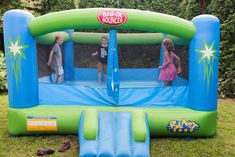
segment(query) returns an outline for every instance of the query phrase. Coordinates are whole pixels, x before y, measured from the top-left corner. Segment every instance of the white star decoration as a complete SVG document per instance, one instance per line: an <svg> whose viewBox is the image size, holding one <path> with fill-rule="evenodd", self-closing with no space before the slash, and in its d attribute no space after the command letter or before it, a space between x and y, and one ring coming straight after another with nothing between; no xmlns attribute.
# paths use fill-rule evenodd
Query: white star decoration
<svg viewBox="0 0 235 157"><path fill-rule="evenodd" d="M24 47L19 45L19 43L17 39L15 43L13 43L11 42L9 47L7 48L9 48L11 53L15 56L18 54L22 54L22 52L21 52Z"/></svg>
<svg viewBox="0 0 235 157"><path fill-rule="evenodd" d="M198 49L196 50L197 52L202 54L201 59L200 57L199 63L206 59L209 61L212 59L215 59L216 58L215 53L216 52L217 52L214 48L214 42L211 43L211 45L208 45L205 41L204 43L204 49L198 50Z"/></svg>
<svg viewBox="0 0 235 157"><path fill-rule="evenodd" d="M212 47L208 48L206 44L205 49L205 50L200 51L205 54L204 55L203 57L205 58L206 56L208 60L213 56L213 54L215 51L210 48Z"/></svg>
<svg viewBox="0 0 235 157"><path fill-rule="evenodd" d="M8 54L10 56L11 70L12 70L15 77L15 80L17 88L18 88L18 82L20 78L21 80L21 67L19 66L21 66L20 62L21 64L21 58L26 59L25 54L24 56L23 50L29 46L25 45L23 46L21 45L20 44L20 38L18 37L15 41L14 43L10 37L8 38L9 40L9 46L6 47L9 49Z"/></svg>
<svg viewBox="0 0 235 157"><path fill-rule="evenodd" d="M196 49L196 53L197 52L201 54L201 57L198 62L199 63L203 62L204 66L204 80L206 80L207 84L207 88L209 91L210 80L212 76L213 78L213 68L214 60L217 59L216 55L214 54L218 51L214 49L214 45L215 41L212 42L211 45L208 45L206 41L204 41L204 49Z"/></svg>

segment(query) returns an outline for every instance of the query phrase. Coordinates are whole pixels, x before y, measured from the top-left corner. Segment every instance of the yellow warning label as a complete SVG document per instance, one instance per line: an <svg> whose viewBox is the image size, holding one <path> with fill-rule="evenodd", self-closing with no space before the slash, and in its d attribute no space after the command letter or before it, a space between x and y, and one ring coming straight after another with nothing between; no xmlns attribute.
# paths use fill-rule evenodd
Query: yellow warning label
<svg viewBox="0 0 235 157"><path fill-rule="evenodd" d="M30 131L57 131L57 121L56 117L48 117L32 116L28 116L27 119L27 130Z"/></svg>

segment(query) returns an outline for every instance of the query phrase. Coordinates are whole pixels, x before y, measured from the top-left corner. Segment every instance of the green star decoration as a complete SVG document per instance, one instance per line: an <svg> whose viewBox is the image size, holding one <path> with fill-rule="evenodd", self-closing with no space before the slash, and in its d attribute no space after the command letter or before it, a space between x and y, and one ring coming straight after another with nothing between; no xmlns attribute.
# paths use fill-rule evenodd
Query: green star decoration
<svg viewBox="0 0 235 157"><path fill-rule="evenodd" d="M218 51L214 49L214 47L215 41L213 41L209 46L205 40L204 43L204 49L196 49L196 53L197 52L201 54L201 57L198 62L199 65L202 61L204 65L204 81L206 80L207 85L207 89L209 89L210 82L210 78L213 77L213 68L214 60L217 59L215 55L216 52Z"/></svg>
<svg viewBox="0 0 235 157"><path fill-rule="evenodd" d="M20 38L18 36L15 42L14 43L10 37L8 39L10 43L7 47L9 49L8 54L10 56L11 68L11 69L14 73L16 83L16 87L18 88L18 84L19 78L19 76L21 81L21 70L20 72L21 61L22 57L24 59L26 59L25 54L24 56L23 50L29 46L27 45L21 46L20 42Z"/></svg>

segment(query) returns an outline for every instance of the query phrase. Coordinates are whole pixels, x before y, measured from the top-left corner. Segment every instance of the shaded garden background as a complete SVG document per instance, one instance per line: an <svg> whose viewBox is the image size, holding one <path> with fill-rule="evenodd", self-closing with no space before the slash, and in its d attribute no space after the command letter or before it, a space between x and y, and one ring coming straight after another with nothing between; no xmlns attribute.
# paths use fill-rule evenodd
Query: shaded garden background
<svg viewBox="0 0 235 157"><path fill-rule="evenodd" d="M129 8L147 10L169 14L181 17L190 20L194 17L201 14L211 14L216 16L220 18L221 24L221 36L220 53L219 76L219 96L224 98L225 97L235 97L235 30L235 0L127 0L129 1L121 0L66 0L68 1L60 0L17 0L19 1L11 0L0 0L0 18L2 18L4 12L10 9L18 8L28 10L32 12L36 16L45 14L51 12L70 9L79 8L106 7L125 8ZM7 89L5 67L4 59L3 54L3 47L2 20L0 23L0 90L2 91ZM185 52L181 54L186 56Z"/></svg>

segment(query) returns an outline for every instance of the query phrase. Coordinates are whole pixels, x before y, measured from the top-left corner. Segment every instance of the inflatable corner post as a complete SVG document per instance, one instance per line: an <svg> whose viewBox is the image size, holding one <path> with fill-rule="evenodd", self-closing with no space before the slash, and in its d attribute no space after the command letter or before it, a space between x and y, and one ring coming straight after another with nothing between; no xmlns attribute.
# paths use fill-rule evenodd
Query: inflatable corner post
<svg viewBox="0 0 235 157"><path fill-rule="evenodd" d="M13 108L23 108L36 106L39 104L38 95L39 95L38 90L38 75L37 70L36 47L36 42L35 37L33 37L29 31L29 24L33 17L31 13L25 11L19 10L12 10L5 13L3 17L4 37L6 64L7 72L8 86L9 106Z"/></svg>
<svg viewBox="0 0 235 157"><path fill-rule="evenodd" d="M220 33L220 24L219 19L211 15L202 15L195 17L192 21L196 28L196 32L193 38L190 43L189 58L189 65L190 63L189 70L189 103L192 109L204 111L211 111L217 109L217 100L218 78L218 67L219 55Z"/></svg>
<svg viewBox="0 0 235 157"><path fill-rule="evenodd" d="M150 136L155 137L209 137L215 135L216 131L217 104L218 70L220 36L220 24L219 19L211 15L200 15L189 21L171 15L132 9L95 8L77 9L52 13L37 17L26 11L20 10L11 10L6 12L3 17L4 40L5 48L8 85L9 106L8 111L8 130L11 135L63 134L79 134L80 157L101 156L118 156L133 157L142 156L149 157ZM162 82L156 79L158 68L145 68L119 69L118 45L160 44L164 38L169 38L177 45L185 45L189 42L189 81L179 76L173 83L171 87L164 87ZM100 44L103 33L74 32L74 30L87 29L93 29L102 28L109 30L109 37L106 87L97 84L87 85L85 81L90 80L96 81L93 76L97 76L96 68L82 68L74 66L74 44ZM57 34L63 36L64 41L63 54L64 60L63 64L65 73L63 82L58 85L53 84L47 76L38 79L37 58L37 44L52 45ZM116 33L120 29L147 31L152 33ZM161 47L160 61L161 66L164 58L164 49ZM90 78L85 80L80 78Z"/></svg>

